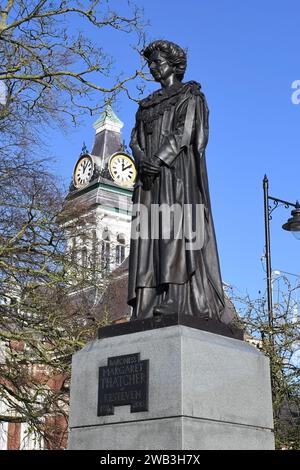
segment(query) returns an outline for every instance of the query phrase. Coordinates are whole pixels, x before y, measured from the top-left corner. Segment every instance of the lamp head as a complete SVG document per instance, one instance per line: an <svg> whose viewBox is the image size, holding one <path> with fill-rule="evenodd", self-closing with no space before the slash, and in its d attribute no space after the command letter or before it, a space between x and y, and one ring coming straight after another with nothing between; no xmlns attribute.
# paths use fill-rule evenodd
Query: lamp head
<svg viewBox="0 0 300 470"><path fill-rule="evenodd" d="M291 215L292 217L288 219L288 221L281 227L285 230L292 232L292 233L295 237L296 238L300 240L300 205L298 201L297 200L294 211L293 209Z"/></svg>

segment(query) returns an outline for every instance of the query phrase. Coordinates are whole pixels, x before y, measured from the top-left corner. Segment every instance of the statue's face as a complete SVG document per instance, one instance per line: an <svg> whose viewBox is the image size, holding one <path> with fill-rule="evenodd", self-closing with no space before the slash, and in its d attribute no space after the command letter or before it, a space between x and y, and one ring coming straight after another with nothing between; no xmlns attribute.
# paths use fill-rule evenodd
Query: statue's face
<svg viewBox="0 0 300 470"><path fill-rule="evenodd" d="M154 51L148 60L148 63L150 71L155 81L160 82L163 80L165 80L175 73L175 71L174 66L170 65L167 60L166 55L163 53L158 51Z"/></svg>

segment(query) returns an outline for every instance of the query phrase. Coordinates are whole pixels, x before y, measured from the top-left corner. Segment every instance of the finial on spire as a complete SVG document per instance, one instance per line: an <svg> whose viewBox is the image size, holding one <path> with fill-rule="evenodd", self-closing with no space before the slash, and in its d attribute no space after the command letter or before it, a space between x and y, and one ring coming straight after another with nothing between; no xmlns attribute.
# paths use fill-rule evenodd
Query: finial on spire
<svg viewBox="0 0 300 470"><path fill-rule="evenodd" d="M81 152L80 156L81 155L83 155L88 153L88 150L84 141L83 144Z"/></svg>
<svg viewBox="0 0 300 470"><path fill-rule="evenodd" d="M126 153L130 153L129 149L128 148L124 139L123 139L121 147L121 151L122 151Z"/></svg>

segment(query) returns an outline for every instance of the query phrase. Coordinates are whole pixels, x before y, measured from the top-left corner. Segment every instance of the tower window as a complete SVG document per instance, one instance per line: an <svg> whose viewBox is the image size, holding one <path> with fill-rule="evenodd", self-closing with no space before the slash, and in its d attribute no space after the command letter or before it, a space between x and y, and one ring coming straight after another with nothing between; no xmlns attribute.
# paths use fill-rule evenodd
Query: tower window
<svg viewBox="0 0 300 470"><path fill-rule="evenodd" d="M103 230L102 239L101 257L102 269L106 271L106 272L110 272L110 255L111 257L110 248L110 233L108 229Z"/></svg>
<svg viewBox="0 0 300 470"><path fill-rule="evenodd" d="M98 255L97 238L96 230L93 230L92 237L92 251L91 258L90 263L91 261L91 266L94 272L95 272L96 269L98 264L97 259Z"/></svg>
<svg viewBox="0 0 300 470"><path fill-rule="evenodd" d="M116 263L117 265L122 264L125 258L125 237L123 234L119 234L117 237L116 254Z"/></svg>
<svg viewBox="0 0 300 470"><path fill-rule="evenodd" d="M88 259L87 253L87 249L85 246L82 250L81 256L82 258L82 267L86 268L87 266L87 257Z"/></svg>

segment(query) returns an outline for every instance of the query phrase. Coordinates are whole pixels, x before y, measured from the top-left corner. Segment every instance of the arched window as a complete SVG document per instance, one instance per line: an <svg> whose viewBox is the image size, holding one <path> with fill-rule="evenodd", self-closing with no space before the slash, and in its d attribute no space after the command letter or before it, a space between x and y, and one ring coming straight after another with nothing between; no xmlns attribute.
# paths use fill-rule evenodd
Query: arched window
<svg viewBox="0 0 300 470"><path fill-rule="evenodd" d="M120 234L117 236L116 255L116 263L117 265L122 264L125 258L125 236L124 234Z"/></svg>
<svg viewBox="0 0 300 470"><path fill-rule="evenodd" d="M97 235L96 230L93 230L92 235L92 250L91 254L90 259L91 266L94 272L95 272L98 265L98 250Z"/></svg>
<svg viewBox="0 0 300 470"><path fill-rule="evenodd" d="M110 255L111 257L110 250L110 233L108 229L107 228L103 230L102 236L102 240L101 245L102 243L101 252L101 259L102 269L103 269L108 272L110 271Z"/></svg>

